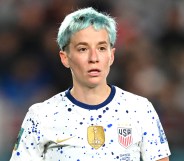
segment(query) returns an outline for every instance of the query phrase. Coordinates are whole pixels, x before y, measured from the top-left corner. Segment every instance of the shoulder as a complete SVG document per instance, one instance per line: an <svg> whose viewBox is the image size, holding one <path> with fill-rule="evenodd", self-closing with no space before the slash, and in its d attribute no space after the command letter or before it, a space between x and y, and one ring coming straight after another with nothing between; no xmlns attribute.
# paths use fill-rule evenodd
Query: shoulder
<svg viewBox="0 0 184 161"><path fill-rule="evenodd" d="M149 102L147 98L133 93L126 91L116 86L115 85L116 92L116 96L119 97L120 97L125 100L126 99L128 101L139 103L138 102L144 103L142 102L148 103Z"/></svg>
<svg viewBox="0 0 184 161"><path fill-rule="evenodd" d="M155 111L155 110L151 102L145 97L129 92L122 89L118 87L114 87L116 88L116 92L115 101L120 103L122 105L130 110L131 108L133 112L134 111L137 111L138 114L140 111L140 114L147 113L149 111Z"/></svg>

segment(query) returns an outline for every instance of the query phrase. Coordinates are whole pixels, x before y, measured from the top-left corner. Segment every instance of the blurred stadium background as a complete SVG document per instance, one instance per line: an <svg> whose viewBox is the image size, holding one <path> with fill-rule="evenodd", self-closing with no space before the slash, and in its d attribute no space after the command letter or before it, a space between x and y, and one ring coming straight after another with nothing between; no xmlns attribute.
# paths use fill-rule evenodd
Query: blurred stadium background
<svg viewBox="0 0 184 161"><path fill-rule="evenodd" d="M71 84L71 79L70 72L61 65L58 54L59 49L56 43L56 37L59 26L65 15L76 9L84 7L91 6L101 11L110 13L118 22L118 40L116 44L116 59L109 77L109 83L114 84L126 90L147 97L153 103L159 115L165 130L170 146L172 154L170 161L184 161L184 59L184 0L118 0L114 1L110 0L16 0L0 0L0 161L6 161L10 159L11 153L23 119L29 107L36 102L40 102L63 90L67 89Z"/></svg>

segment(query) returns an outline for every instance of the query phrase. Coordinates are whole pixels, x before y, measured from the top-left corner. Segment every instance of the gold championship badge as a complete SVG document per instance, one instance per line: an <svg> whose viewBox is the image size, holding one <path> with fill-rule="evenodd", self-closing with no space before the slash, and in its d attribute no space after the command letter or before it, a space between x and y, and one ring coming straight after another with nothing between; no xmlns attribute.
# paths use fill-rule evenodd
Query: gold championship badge
<svg viewBox="0 0 184 161"><path fill-rule="evenodd" d="M87 130L87 137L89 145L93 147L94 149L98 149L99 148L103 145L105 141L105 137L104 128L101 126L89 126Z"/></svg>

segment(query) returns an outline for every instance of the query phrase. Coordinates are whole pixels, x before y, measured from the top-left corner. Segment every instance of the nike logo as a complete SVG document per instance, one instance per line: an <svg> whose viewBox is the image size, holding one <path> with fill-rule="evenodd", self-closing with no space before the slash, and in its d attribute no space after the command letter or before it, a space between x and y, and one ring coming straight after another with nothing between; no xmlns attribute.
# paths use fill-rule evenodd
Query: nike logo
<svg viewBox="0 0 184 161"><path fill-rule="evenodd" d="M65 139L58 139L57 138L56 143L61 143L70 139L76 136L73 136Z"/></svg>

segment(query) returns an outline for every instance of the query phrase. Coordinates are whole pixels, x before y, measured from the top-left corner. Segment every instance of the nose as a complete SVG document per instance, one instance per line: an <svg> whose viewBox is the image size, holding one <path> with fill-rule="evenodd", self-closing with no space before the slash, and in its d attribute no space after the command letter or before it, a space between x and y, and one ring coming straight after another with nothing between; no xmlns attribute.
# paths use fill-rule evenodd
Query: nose
<svg viewBox="0 0 184 161"><path fill-rule="evenodd" d="M97 51L94 49L92 49L89 54L89 63L95 63L99 62L99 59Z"/></svg>

